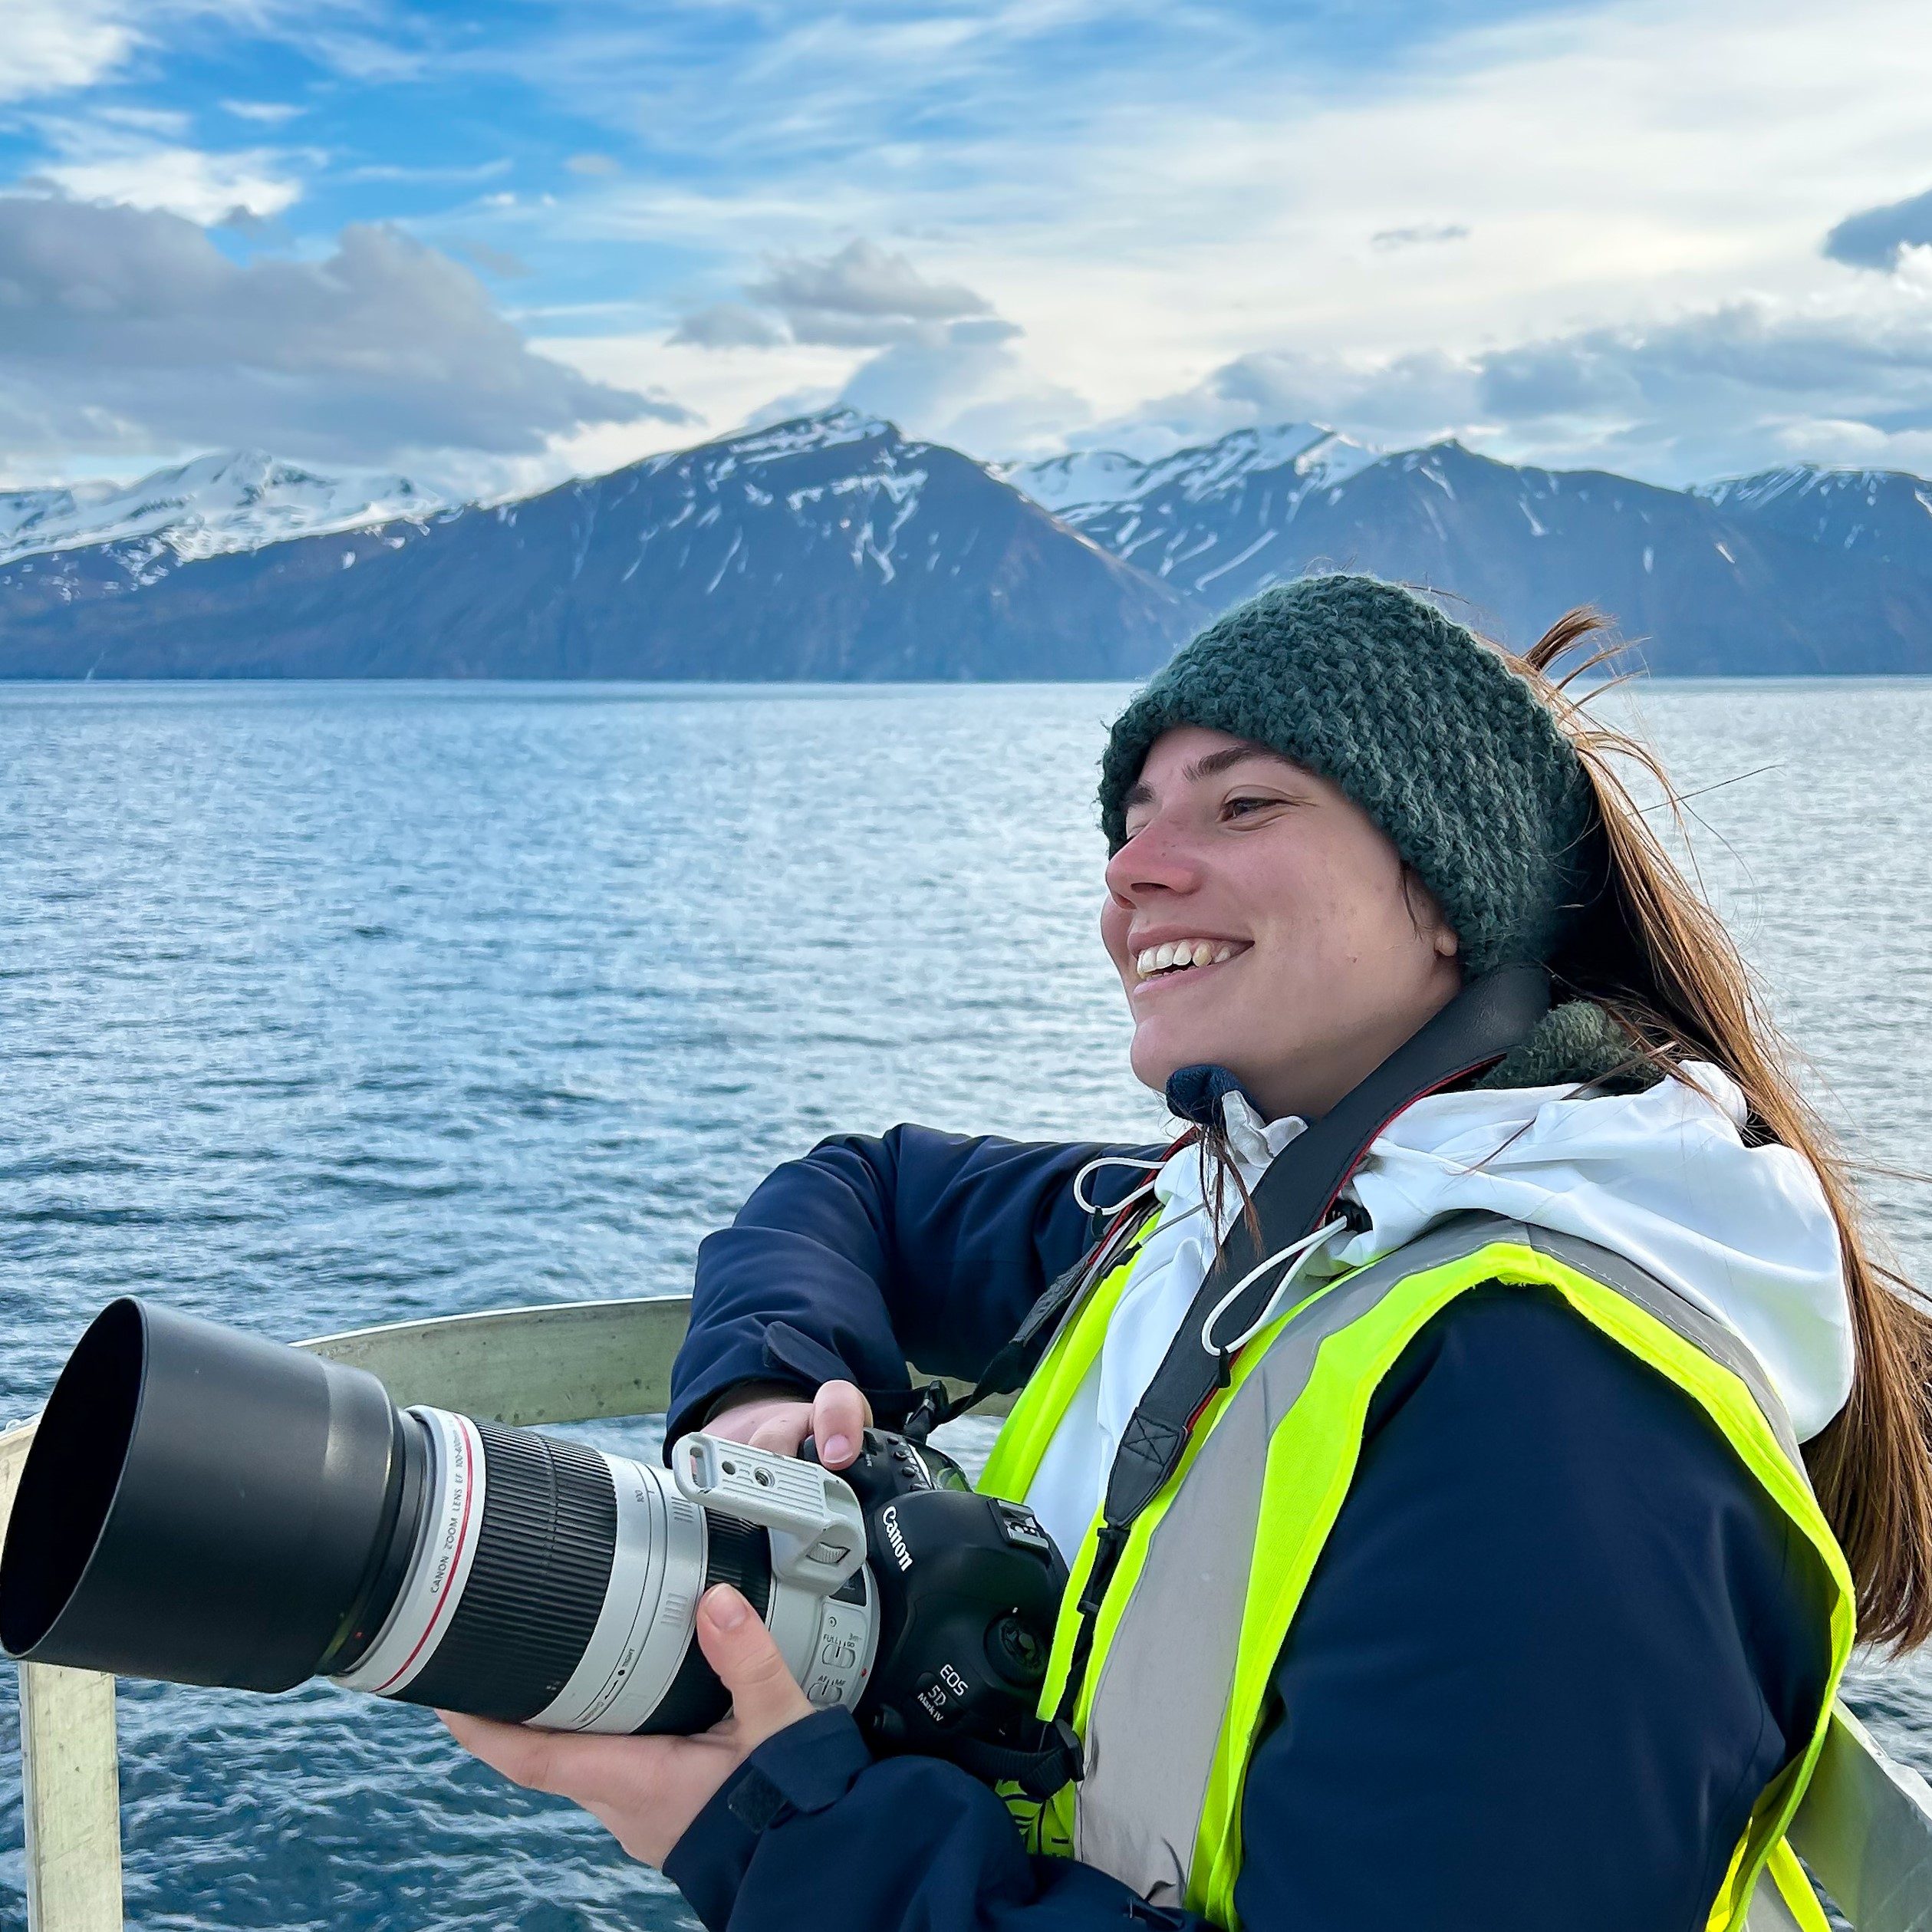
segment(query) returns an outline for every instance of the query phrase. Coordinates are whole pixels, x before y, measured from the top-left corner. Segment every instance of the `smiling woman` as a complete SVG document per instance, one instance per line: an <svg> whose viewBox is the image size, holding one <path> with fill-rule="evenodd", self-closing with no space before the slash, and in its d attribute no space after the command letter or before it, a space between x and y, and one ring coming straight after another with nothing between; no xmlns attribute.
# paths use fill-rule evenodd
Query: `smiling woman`
<svg viewBox="0 0 1932 1932"><path fill-rule="evenodd" d="M1457 939L1433 896L1374 821L1338 786L1262 745L1197 726L1181 726L1162 735L1124 800L1126 841L1109 864L1101 933L1127 992L1135 1022L1131 1060L1137 1078L1158 1089L1182 1066L1207 1061L1227 1068L1270 1117L1320 1115L1452 999L1460 983Z"/></svg>
<svg viewBox="0 0 1932 1932"><path fill-rule="evenodd" d="M1508 658L1402 589L1335 576L1269 591L1197 637L1115 721L1102 769L1106 942L1134 1016L1134 1070L1164 1093L1183 1131L1169 1146L1022 1145L910 1127L831 1140L771 1176L700 1252L691 1331L675 1374L667 1440L693 1426L844 1467L866 1424L919 1416L906 1360L1018 1393L982 1483L1032 1508L1071 1572L1039 1699L1080 1768L1059 1789L987 1786L935 1758L872 1756L844 1713L805 1708L756 1620L716 1591L701 1637L739 1712L705 1740L538 1739L466 1723L464 1740L514 1776L577 1797L676 1881L708 1927L1084 1932L1123 1924L1457 1932L1825 1924L1787 1839L1855 1634L1909 1645L1932 1628L1932 1465L1923 1438L1927 1324L1866 1259L1845 1185L1791 1087L1726 936L1678 875L1614 775L1608 744L1545 673L1591 622L1568 620L1522 660ZM1147 1173L1094 1212L1089 1187L1119 1170Z"/></svg>

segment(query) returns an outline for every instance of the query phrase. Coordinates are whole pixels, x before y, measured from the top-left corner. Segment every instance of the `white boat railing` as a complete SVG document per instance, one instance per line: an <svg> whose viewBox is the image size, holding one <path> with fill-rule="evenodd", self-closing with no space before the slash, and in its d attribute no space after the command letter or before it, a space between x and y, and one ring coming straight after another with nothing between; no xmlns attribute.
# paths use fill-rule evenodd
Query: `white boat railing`
<svg viewBox="0 0 1932 1932"><path fill-rule="evenodd" d="M519 1427L663 1413L668 1402L670 1364L689 1320L686 1298L551 1305L415 1321L331 1335L300 1345L375 1374L400 1406L424 1402ZM113 1678L31 1664L19 1667L27 1904L30 1932L120 1932L123 1924L117 1754ZM1793 1844L1855 1932L1925 1932L1932 1927L1932 1789L1919 1774L1889 1759L1842 1704L1835 1708L1826 1748L1791 1833ZM0 1435L0 1534L3 1532L35 1427L31 1422ZM1753 1902L1750 1932L1795 1924L1765 1883Z"/></svg>

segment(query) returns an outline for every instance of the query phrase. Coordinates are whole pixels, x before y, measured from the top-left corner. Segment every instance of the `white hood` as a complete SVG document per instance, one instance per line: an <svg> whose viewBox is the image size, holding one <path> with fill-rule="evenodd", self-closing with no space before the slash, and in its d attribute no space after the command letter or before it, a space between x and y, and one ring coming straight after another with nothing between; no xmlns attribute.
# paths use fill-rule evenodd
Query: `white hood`
<svg viewBox="0 0 1932 1932"><path fill-rule="evenodd" d="M1477 1209L1584 1238L1624 1256L1726 1325L1751 1349L1785 1404L1801 1441L1822 1430L1848 1397L1853 1348L1838 1233L1815 1173L1799 1154L1780 1146L1746 1147L1740 1134L1746 1110L1737 1086L1717 1068L1699 1063L1636 1095L1581 1094L1575 1085L1443 1094L1417 1101L1374 1142L1348 1191L1368 1211L1372 1226L1320 1258L1312 1276L1364 1262L1409 1242L1447 1215ZM1169 1160L1154 1181L1163 1211L1113 1315L1101 1354L1046 1453L1028 1499L1065 1549L1075 1549L1100 1501L1119 1437L1204 1277L1214 1246L1202 1200L1198 1154L1190 1147ZM1264 1124L1237 1094L1224 1103L1229 1137L1250 1188L1305 1124L1294 1117ZM1231 1188L1223 1215L1239 1210Z"/></svg>

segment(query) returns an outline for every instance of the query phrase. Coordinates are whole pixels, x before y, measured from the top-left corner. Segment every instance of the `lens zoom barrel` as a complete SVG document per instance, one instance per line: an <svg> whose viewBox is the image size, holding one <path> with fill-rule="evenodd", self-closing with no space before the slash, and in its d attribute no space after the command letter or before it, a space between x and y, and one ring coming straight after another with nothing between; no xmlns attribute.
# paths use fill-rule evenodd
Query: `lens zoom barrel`
<svg viewBox="0 0 1932 1932"><path fill-rule="evenodd" d="M693 1616L701 1591L710 1581L733 1581L762 1612L771 1589L765 1532L728 1519L711 1518L680 1496L664 1471L550 1437L424 1407L405 1417L429 1470L393 1603L373 1639L334 1669L344 1686L410 1702L567 1730L701 1729L723 1714L729 1700L695 1642Z"/></svg>
<svg viewBox="0 0 1932 1932"><path fill-rule="evenodd" d="M489 1477L475 1556L449 1627L423 1670L397 1694L405 1700L514 1722L525 1721L550 1704L574 1671L597 1623L611 1578L617 1520L611 1468L603 1456L577 1443L477 1422Z"/></svg>

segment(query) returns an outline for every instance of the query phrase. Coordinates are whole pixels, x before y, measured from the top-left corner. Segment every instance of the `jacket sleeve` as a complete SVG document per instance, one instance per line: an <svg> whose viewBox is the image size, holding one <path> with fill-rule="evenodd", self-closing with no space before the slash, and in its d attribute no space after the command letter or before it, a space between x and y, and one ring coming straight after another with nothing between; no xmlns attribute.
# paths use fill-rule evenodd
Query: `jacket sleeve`
<svg viewBox="0 0 1932 1932"><path fill-rule="evenodd" d="M850 1716L840 1711L816 1713L771 1738L745 1762L675 1846L664 1868L709 1932L1128 1932L1134 1926L1177 1932L1214 1932L1203 1919L1145 1905L1121 1882L1072 1860L1028 1856L1002 1801L955 1766L915 1756L873 1762Z"/></svg>
<svg viewBox="0 0 1932 1932"><path fill-rule="evenodd" d="M1358 1472L1276 1668L1273 1707L1246 1779L1237 1915L1249 1932L1618 1932L1641 1925L1701 1927L1756 1795L1807 1739L1825 1690L1823 1578L1700 1410L1539 1291L1493 1287L1463 1296L1412 1345L1377 1394ZM1028 1857L994 1795L952 1766L915 1757L871 1763L848 1717L827 1712L782 1732L755 1752L675 1848L666 1869L713 1932L1112 1932L1129 1925L1200 1928L1199 1919L1143 1904L1121 1882L1075 1861Z"/></svg>
<svg viewBox="0 0 1932 1932"><path fill-rule="evenodd" d="M836 1137L773 1172L753 1193L730 1227L709 1236L699 1248L690 1333L674 1364L667 1443L698 1423L719 1394L740 1381L771 1379L815 1385L833 1374L832 1361L789 1367L767 1354L766 1328L781 1321L818 1345L861 1387L904 1387L908 1358L930 1371L976 1377L1048 1283L1081 1254L1094 1230L1071 1190L1080 1167L1099 1154L1138 1154L1153 1159L1160 1150L966 1138L908 1124L878 1137ZM1135 1177L1104 1170L1090 1198L1111 1200Z"/></svg>

